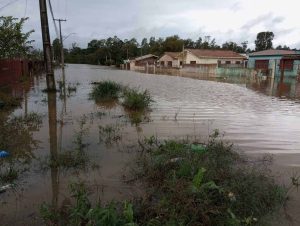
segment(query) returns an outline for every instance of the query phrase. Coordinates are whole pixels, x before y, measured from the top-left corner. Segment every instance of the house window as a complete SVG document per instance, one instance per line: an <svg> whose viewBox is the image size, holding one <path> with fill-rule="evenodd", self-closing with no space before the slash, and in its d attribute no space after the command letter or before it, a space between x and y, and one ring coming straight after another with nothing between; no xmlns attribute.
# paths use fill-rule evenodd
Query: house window
<svg viewBox="0 0 300 226"><path fill-rule="evenodd" d="M196 65L196 61L190 61L191 66L192 65Z"/></svg>
<svg viewBox="0 0 300 226"><path fill-rule="evenodd" d="M234 62L237 64L241 64L241 62L239 61Z"/></svg>
<svg viewBox="0 0 300 226"><path fill-rule="evenodd" d="M256 60L255 63L255 69L268 69L269 67L269 60Z"/></svg>
<svg viewBox="0 0 300 226"><path fill-rule="evenodd" d="M172 67L172 61L168 61L168 67Z"/></svg>
<svg viewBox="0 0 300 226"><path fill-rule="evenodd" d="M231 61L226 61L225 64L231 64Z"/></svg>
<svg viewBox="0 0 300 226"><path fill-rule="evenodd" d="M293 70L294 60L284 60L284 70L291 71ZM281 59L280 64L280 68L282 71L283 66L283 62Z"/></svg>
<svg viewBox="0 0 300 226"><path fill-rule="evenodd" d="M221 66L222 63L221 60L218 60L217 64L218 62L218 66Z"/></svg>
<svg viewBox="0 0 300 226"><path fill-rule="evenodd" d="M182 60L181 62L180 60L180 66L184 65L183 64Z"/></svg>
<svg viewBox="0 0 300 226"><path fill-rule="evenodd" d="M161 66L164 66L164 61L162 61L160 62Z"/></svg>

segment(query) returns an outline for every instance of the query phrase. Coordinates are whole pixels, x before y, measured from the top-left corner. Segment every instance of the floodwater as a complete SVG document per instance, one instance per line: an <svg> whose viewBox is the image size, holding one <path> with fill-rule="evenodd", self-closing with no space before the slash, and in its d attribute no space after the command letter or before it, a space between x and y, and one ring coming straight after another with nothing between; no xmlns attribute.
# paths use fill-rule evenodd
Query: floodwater
<svg viewBox="0 0 300 226"><path fill-rule="evenodd" d="M8 90L13 94L23 96L22 107L6 114L11 115L24 115L34 112L42 115L42 122L38 130L29 132L32 138L38 142L37 148L30 150L32 156L27 170L19 177L16 189L0 194L0 209L1 225L41 225L39 214L39 207L43 202L50 203L58 207L67 202L68 192L68 185L72 182L81 180L88 184L91 190L96 193L95 197L105 201L115 199L128 199L141 192L138 187L122 183L122 178L127 167L134 154L134 148L137 140L154 135L161 139L178 138L183 138L207 140L209 135L216 129L223 133L225 139L233 143L239 151L254 155L268 153L274 154L274 171L279 178L300 170L300 83L295 80L287 80L283 82L257 79L247 79L238 77L204 78L195 79L178 76L159 75L117 70L113 68L87 65L67 65L65 74L66 84L77 88L75 92L70 90L64 93L48 94L41 92L46 87L45 76L35 76L26 86L14 85ZM142 90L147 89L153 97L154 101L151 112L141 116L142 123L134 123L134 116L117 103L96 103L88 98L92 87L91 83L107 79L115 81L131 87L137 87ZM56 156L63 152L74 149L79 136L88 155L91 163L86 170L66 170L53 166L48 169L42 168L43 160ZM291 205L291 214L295 218L299 217L300 207L296 203L299 193L293 193L294 201ZM112 134L105 134L102 129L107 126L112 129ZM62 80L62 71L56 70L56 80Z"/></svg>

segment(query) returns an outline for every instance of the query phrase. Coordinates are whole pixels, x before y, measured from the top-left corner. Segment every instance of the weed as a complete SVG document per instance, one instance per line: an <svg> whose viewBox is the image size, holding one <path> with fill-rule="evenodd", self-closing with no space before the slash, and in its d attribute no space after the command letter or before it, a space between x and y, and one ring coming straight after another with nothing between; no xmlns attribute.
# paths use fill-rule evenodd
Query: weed
<svg viewBox="0 0 300 226"><path fill-rule="evenodd" d="M90 94L90 98L96 100L94 101L99 101L117 99L119 96L119 94L122 88L121 85L117 84L116 82L110 81L101 81L103 82L93 83L94 85L92 92Z"/></svg>
<svg viewBox="0 0 300 226"><path fill-rule="evenodd" d="M90 225L120 226L136 226L134 217L133 213L134 213L132 204L125 202L124 204L120 203L114 203L112 202L105 206L102 206L99 202L93 207L88 197L87 189L83 183L74 183L70 185L71 196L72 196L74 200L74 205L70 206L63 211L55 209L53 206L43 203L40 209L41 215L44 221L48 225L83 225L81 226Z"/></svg>
<svg viewBox="0 0 300 226"><path fill-rule="evenodd" d="M77 91L77 87L71 84L69 84L67 88L67 89L69 93L74 92L75 92Z"/></svg>
<svg viewBox="0 0 300 226"><path fill-rule="evenodd" d="M5 184L9 183L10 184L15 182L19 177L19 175L21 172L12 165L14 164L10 164L10 166L8 168L4 169L4 167L1 167L0 170L0 184Z"/></svg>
<svg viewBox="0 0 300 226"><path fill-rule="evenodd" d="M29 81L30 79L30 77L25 75L24 75L20 77L19 80L21 83L24 83Z"/></svg>
<svg viewBox="0 0 300 226"><path fill-rule="evenodd" d="M54 93L59 92L59 89L55 89L48 88L44 89L41 91L44 93Z"/></svg>
<svg viewBox="0 0 300 226"><path fill-rule="evenodd" d="M7 108L16 107L20 106L21 102L21 98L17 98L10 95L8 95L2 92L0 92L0 109L3 108Z"/></svg>
<svg viewBox="0 0 300 226"><path fill-rule="evenodd" d="M116 124L114 125L99 126L99 139L100 141L104 141L107 144L112 144L114 142L119 142L117 141L121 140L120 129L120 125Z"/></svg>
<svg viewBox="0 0 300 226"><path fill-rule="evenodd" d="M146 188L147 198L141 201L139 210L136 214L141 225L146 225L150 222L155 222L155 225L260 225L266 217L276 212L286 199L286 189L275 184L274 179L259 167L256 165L247 164L247 159L233 151L232 146L221 141L215 138L219 133L215 133L211 138L204 151L198 152L194 147L201 144L191 144L185 141L180 142L174 141L157 142L153 137L142 144L143 150L137 162L138 164L134 171L134 177L139 180L142 180Z"/></svg>
<svg viewBox="0 0 300 226"><path fill-rule="evenodd" d="M148 91L146 90L143 92L141 92L135 89L126 89L124 92L124 98L123 105L127 108L131 110L138 111L144 110L148 109L153 101Z"/></svg>
<svg viewBox="0 0 300 226"><path fill-rule="evenodd" d="M66 170L73 169L88 169L86 168L92 165L95 166L91 162L86 151L87 146L89 145L84 142L84 138L87 133L89 129L90 128L85 128L87 118L88 117L84 115L79 121L79 130L75 132L73 144L74 142L75 146L73 150L69 150L62 152L61 152L54 156L49 156L44 159L40 161L40 168L45 171L49 169L50 168L61 168Z"/></svg>

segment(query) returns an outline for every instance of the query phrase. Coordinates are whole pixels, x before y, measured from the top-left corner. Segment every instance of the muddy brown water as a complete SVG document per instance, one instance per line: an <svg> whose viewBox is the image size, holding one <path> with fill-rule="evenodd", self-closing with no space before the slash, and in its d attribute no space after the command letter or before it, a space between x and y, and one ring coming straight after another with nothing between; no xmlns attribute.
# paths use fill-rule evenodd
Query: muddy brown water
<svg viewBox="0 0 300 226"><path fill-rule="evenodd" d="M39 216L39 207L44 202L60 206L62 202L67 202L69 184L80 179L89 185L90 188L102 201L128 199L142 192L136 187L122 183L122 177L129 161L133 158L134 146L138 139L155 135L161 139L178 138L200 139L205 141L214 129L219 129L224 135L224 139L234 143L237 150L250 154L257 155L268 153L274 154L274 161L273 170L279 182L289 184L288 178L299 171L300 161L300 83L295 80L287 80L283 82L256 79L248 79L237 77L207 78L194 79L178 76L158 75L119 70L107 67L84 65L68 65L66 69L66 83L77 87L76 92L67 93L65 98L58 93L56 98L41 92L46 87L44 75L34 77L27 89L15 85L11 90L12 93L23 96L22 107L15 110L11 115L24 115L30 112L35 112L43 115L43 121L40 129L32 134L34 138L40 142L38 148L32 151L34 158L31 163L28 171L24 173L18 181L18 187L0 195L0 209L1 225L42 225ZM151 112L141 118L145 119L139 124L131 123L130 113L126 112L118 103L95 103L87 97L92 87L91 82L101 81L106 79L113 80L123 84L149 90L154 99ZM86 131L83 137L89 157L98 167L93 167L86 171L78 170L61 170L54 167L48 170L41 170L39 159L54 156L61 152L74 149L74 140L80 129L80 122L84 122L83 127ZM299 193L294 192L288 209L297 225L300 213L299 199ZM105 134L99 134L99 126L105 127L107 125L115 129L116 141L108 142ZM61 70L56 70L56 80L62 79ZM288 221L280 221L280 225L288 225Z"/></svg>

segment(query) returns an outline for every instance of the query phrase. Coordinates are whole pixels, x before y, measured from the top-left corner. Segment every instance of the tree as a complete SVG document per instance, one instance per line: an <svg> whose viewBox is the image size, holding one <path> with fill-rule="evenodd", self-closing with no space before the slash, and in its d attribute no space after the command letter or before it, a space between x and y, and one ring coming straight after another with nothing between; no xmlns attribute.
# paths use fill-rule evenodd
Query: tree
<svg viewBox="0 0 300 226"><path fill-rule="evenodd" d="M280 45L275 48L278 50L290 50L290 47L289 47L285 45L283 47Z"/></svg>
<svg viewBox="0 0 300 226"><path fill-rule="evenodd" d="M178 35L174 35L174 36L167 37L163 43L163 51L178 52L182 51L183 45L184 43L182 39L180 39Z"/></svg>
<svg viewBox="0 0 300 226"><path fill-rule="evenodd" d="M4 16L0 17L0 58L13 58L26 57L32 48L31 43L34 41L30 40L29 39L30 35L35 31L33 30L24 33L22 30L25 22L28 18L17 19L10 16L8 17L2 17Z"/></svg>
<svg viewBox="0 0 300 226"><path fill-rule="evenodd" d="M244 54L245 53L247 52L248 42L248 41L245 41L241 43L243 50Z"/></svg>
<svg viewBox="0 0 300 226"><path fill-rule="evenodd" d="M233 42L227 42L223 44L222 47L223 49L230 50L236 52L241 53L245 52L243 47L238 45L237 43Z"/></svg>
<svg viewBox="0 0 300 226"><path fill-rule="evenodd" d="M61 60L61 44L59 39L57 37L54 41L53 39L52 47L53 51L53 57L56 62L60 62Z"/></svg>
<svg viewBox="0 0 300 226"><path fill-rule="evenodd" d="M274 33L269 31L265 31L267 32L261 32L257 34L257 37L255 41L256 49L256 51L259 51L271 49L273 48L273 44L272 42L274 38Z"/></svg>

